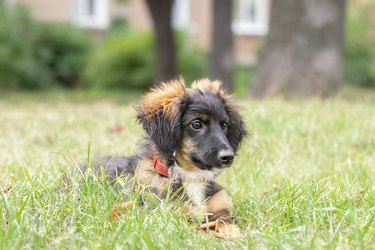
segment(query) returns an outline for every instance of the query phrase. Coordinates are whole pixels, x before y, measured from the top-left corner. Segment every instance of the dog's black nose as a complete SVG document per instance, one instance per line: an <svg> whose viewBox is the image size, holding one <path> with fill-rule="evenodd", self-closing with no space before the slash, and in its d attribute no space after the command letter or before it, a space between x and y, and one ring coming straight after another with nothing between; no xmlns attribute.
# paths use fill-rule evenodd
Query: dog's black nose
<svg viewBox="0 0 375 250"><path fill-rule="evenodd" d="M234 158L234 154L232 150L220 150L218 154L218 158L221 162L221 163L225 164L229 164L232 163L232 162Z"/></svg>

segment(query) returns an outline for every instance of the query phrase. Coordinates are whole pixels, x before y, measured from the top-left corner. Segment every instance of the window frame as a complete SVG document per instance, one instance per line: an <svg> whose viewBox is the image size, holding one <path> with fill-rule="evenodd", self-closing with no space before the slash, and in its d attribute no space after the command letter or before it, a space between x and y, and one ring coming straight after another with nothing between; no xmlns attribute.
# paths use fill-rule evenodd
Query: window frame
<svg viewBox="0 0 375 250"><path fill-rule="evenodd" d="M104 30L108 28L110 23L109 16L109 0L71 0L72 12L72 22L80 27L94 29Z"/></svg>
<svg viewBox="0 0 375 250"><path fill-rule="evenodd" d="M175 0L173 4L172 11L172 23L174 27L186 29L190 29L190 9L191 1L189 0Z"/></svg>
<svg viewBox="0 0 375 250"><path fill-rule="evenodd" d="M235 0L238 8L234 7L234 18L232 22L232 30L234 34L239 35L264 36L268 33L269 17L268 18L269 12L269 0ZM239 19L236 18L235 12L239 10L244 9L247 1L253 1L255 5L255 9L258 16L257 20L253 21L245 20L240 20L245 17L238 12Z"/></svg>

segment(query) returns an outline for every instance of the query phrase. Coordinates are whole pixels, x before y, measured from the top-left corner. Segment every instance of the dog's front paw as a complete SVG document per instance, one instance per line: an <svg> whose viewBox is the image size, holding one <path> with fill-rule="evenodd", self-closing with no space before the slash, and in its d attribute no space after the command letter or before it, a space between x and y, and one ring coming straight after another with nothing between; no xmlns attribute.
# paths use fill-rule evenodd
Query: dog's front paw
<svg viewBox="0 0 375 250"><path fill-rule="evenodd" d="M229 224L222 222L220 222L218 223L217 232L219 236L228 237L240 237L242 236L240 228L237 225L233 224Z"/></svg>
<svg viewBox="0 0 375 250"><path fill-rule="evenodd" d="M217 220L213 221L200 225L200 229L210 232L213 232L216 237L223 239L232 239L241 237L242 235L240 228L236 225L231 223L227 223L223 221Z"/></svg>

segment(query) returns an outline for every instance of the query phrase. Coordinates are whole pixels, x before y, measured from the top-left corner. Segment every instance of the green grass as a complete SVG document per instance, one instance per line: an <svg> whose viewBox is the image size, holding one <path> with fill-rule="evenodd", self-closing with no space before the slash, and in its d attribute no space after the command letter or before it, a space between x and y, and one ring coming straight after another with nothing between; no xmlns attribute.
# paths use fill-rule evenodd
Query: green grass
<svg viewBox="0 0 375 250"><path fill-rule="evenodd" d="M133 206L119 221L109 221L108 216L112 207L122 202L123 192L112 188L101 178L86 178L74 182L70 191L60 191L62 173L95 156L110 154L131 154L136 151L137 143L142 137L141 129L134 120L137 95L122 93L85 95L66 93L34 94L2 94L0 100L0 249L40 248L79 249L147 248L154 249L226 249L230 248L303 249L309 248L348 249L356 248L375 249L375 92L344 90L338 97L324 101L316 99L287 101L280 99L272 99L261 103L242 100L243 114L251 134L242 147L232 169L223 173L218 180L232 195L235 216L244 233L244 238L233 242L219 240L201 233L189 224L177 205L166 201L151 203L144 207ZM111 132L117 124L121 125L121 133ZM11 187L10 193L2 191Z"/></svg>

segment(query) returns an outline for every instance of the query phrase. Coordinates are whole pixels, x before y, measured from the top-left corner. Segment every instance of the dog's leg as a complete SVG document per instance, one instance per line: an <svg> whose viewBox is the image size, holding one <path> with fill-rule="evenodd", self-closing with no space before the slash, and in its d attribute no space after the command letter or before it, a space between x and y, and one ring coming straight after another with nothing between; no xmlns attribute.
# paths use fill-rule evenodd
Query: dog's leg
<svg viewBox="0 0 375 250"><path fill-rule="evenodd" d="M208 220L205 224L201 225L201 229L209 229L213 230L218 233L218 237L237 237L241 236L241 232L238 226L235 225L233 216L231 214L232 206L228 195L225 189L216 184L210 186L214 188L214 193L207 199L206 204L208 214Z"/></svg>
<svg viewBox="0 0 375 250"><path fill-rule="evenodd" d="M209 197L207 201L206 200L207 212L209 213L208 220L211 221L218 220L218 219L226 222L227 223L233 223L234 219L231 215L232 206L229 199L227 192L223 189L221 189L221 190L214 194L213 196Z"/></svg>

